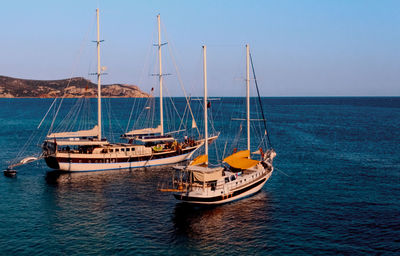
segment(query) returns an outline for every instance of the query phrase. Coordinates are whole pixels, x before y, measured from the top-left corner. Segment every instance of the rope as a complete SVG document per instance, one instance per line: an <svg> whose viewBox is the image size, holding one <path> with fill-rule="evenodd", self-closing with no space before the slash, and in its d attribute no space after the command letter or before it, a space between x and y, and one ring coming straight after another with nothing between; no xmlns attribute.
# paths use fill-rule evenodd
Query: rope
<svg viewBox="0 0 400 256"><path fill-rule="evenodd" d="M184 88L180 73L175 60L172 48L172 42L168 39L168 35L163 23L162 22L162 26L168 43L168 49L170 53L170 55L176 71L179 84L180 85L185 97L187 105L188 105L192 117L195 121L194 115L189 102L189 97L188 97L185 89ZM196 129L199 135L200 135L200 132L197 126ZM170 46L171 44L171 48Z"/></svg>
<svg viewBox="0 0 400 256"><path fill-rule="evenodd" d="M283 174L288 177L292 177L281 170L275 167L273 168L275 169Z"/></svg>
<svg viewBox="0 0 400 256"><path fill-rule="evenodd" d="M265 118L263 109L260 95L257 81L254 67L251 53L250 55L250 60L252 68L254 80L255 80L256 89L257 89L258 98L261 110L263 120L265 131L265 132L267 135L267 139L270 146L272 147L272 144L270 140L269 135L267 131L266 119Z"/></svg>

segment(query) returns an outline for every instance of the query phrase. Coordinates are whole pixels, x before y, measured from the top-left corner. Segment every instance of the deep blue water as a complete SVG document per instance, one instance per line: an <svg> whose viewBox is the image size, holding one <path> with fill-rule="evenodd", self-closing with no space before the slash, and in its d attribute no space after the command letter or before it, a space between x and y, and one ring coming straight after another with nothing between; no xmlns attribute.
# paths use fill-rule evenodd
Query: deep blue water
<svg viewBox="0 0 400 256"><path fill-rule="evenodd" d="M133 255L140 254L167 255L330 255L400 255L400 97L314 98L263 98L263 106L266 111L271 142L278 154L275 162L276 170L260 193L240 201L212 208L191 208L177 202L172 195L158 192L156 187L169 176L169 169L128 170L94 173L54 174L42 161L21 167L16 178L0 177L0 255ZM46 130L37 132L36 128L50 105L52 99L0 99L0 169L5 169L9 160L15 157L32 133L45 134ZM217 147L220 159L226 139L232 140L237 134L237 123L232 123L229 118L244 111L235 107L244 101L239 98L224 98L219 102L214 102L211 108L216 130L222 131ZM105 114L105 136L117 136L108 132L108 117L112 118L115 134L126 128L133 99L112 99L111 104L113 111ZM35 152L41 140L34 138L27 148L26 153ZM183 114L183 99L178 99L177 109ZM95 116L95 101L88 116ZM49 127L51 120L46 119L42 128ZM66 100L65 105L72 107L74 100ZM213 145L209 148L215 153L216 149ZM60 116L67 114L61 110Z"/></svg>

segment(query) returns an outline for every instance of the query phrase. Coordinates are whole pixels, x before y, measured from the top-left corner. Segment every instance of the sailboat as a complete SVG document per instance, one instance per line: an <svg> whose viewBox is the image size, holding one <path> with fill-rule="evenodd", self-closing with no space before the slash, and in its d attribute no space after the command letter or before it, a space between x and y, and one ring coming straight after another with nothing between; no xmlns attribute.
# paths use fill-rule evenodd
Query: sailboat
<svg viewBox="0 0 400 256"><path fill-rule="evenodd" d="M98 89L97 106L98 112L97 125L91 129L72 132L66 132L52 133L48 134L42 146L43 151L42 155L49 167L58 170L71 172L80 171L92 171L146 167L175 164L187 160L203 145L208 145L205 141L210 142L218 136L206 140L202 139L194 140L188 139L180 143L172 136L164 133L163 112L163 97L162 93L163 79L161 60L161 50L160 15L157 16L158 24L158 46L159 64L160 106L160 125L154 128L146 128L132 131L125 133L122 137L130 140L126 143L111 143L102 137L101 92L101 83L100 46L99 23L99 9L96 10L97 24L97 85ZM136 141L140 143L133 143Z"/></svg>
<svg viewBox="0 0 400 256"><path fill-rule="evenodd" d="M252 154L260 154L260 160L255 160L250 158L251 154L250 147L250 120L249 59L249 45L246 45L246 87L247 91L246 95L247 131L247 149L234 153L223 160L223 165L216 167L210 167L208 161L208 148L206 144L205 149L205 155L202 155L193 160L187 167L178 167L179 173L173 180L172 188L168 189L159 189L165 192L173 192L176 199L187 203L204 205L217 204L221 204L240 199L258 192L264 185L273 173L273 160L276 154L273 148L269 149L264 153L261 148ZM203 45L204 81L204 99L205 137L207 140L207 81L206 58L206 47Z"/></svg>

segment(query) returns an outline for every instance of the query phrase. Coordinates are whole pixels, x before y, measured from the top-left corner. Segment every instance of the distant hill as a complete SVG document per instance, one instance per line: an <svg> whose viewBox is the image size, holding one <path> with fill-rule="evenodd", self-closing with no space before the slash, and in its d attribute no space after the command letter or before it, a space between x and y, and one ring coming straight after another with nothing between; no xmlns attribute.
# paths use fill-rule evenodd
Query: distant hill
<svg viewBox="0 0 400 256"><path fill-rule="evenodd" d="M35 80L21 79L3 76L0 76L0 98L52 98L65 96L66 98L91 97L97 97L97 85L88 80L81 77L77 77L69 79L55 80ZM149 97L149 94L141 91L138 86L123 84L111 84L107 85L102 85L102 97L124 97L128 98L133 97Z"/></svg>

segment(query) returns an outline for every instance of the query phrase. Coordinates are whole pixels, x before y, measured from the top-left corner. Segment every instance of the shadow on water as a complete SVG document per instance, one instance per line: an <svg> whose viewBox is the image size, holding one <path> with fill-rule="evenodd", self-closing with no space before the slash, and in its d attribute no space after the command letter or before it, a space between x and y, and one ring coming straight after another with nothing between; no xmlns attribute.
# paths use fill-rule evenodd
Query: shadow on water
<svg viewBox="0 0 400 256"><path fill-rule="evenodd" d="M225 246L240 247L238 253L258 252L266 243L270 244L274 236L271 227L275 209L271 196L267 192L262 191L250 197L230 203L218 206L202 207L179 203L175 200L171 194L158 192L157 183L163 180L163 176L170 176L169 170L122 170L109 172L67 173L53 171L46 174L46 182L53 192L51 197L47 200L52 206L49 211L56 220L52 232L74 234L79 231L84 237L86 230L96 231L95 234L107 234L103 237L92 236L98 243L99 248L108 244L109 235L117 233L125 239L126 244L135 243L151 244L155 243L169 247L172 243L189 252L210 252L223 255ZM245 243L246 247L241 247Z"/></svg>
<svg viewBox="0 0 400 256"><path fill-rule="evenodd" d="M265 236L260 235L270 232L268 223L271 223L273 209L270 195L263 191L252 196L226 204L217 206L198 206L182 203L176 204L172 219L174 225L174 229L176 242L181 242L185 239L188 244L194 243L204 249L211 249L218 253L219 248L225 248L221 245L239 245L246 241L250 242L247 245L251 247L266 243ZM263 237L264 241L259 239Z"/></svg>
<svg viewBox="0 0 400 256"><path fill-rule="evenodd" d="M127 180L133 177L136 179L145 180L146 178L150 178L153 180L155 176L160 175L160 168L139 168L135 169L124 169L103 171L81 172L70 172L60 171L56 170L47 172L45 178L47 184L52 185L58 185L66 183L77 183L82 182L87 183L88 181L96 183L97 182L101 182L106 180L110 181ZM169 174L169 171L162 170L167 174Z"/></svg>

